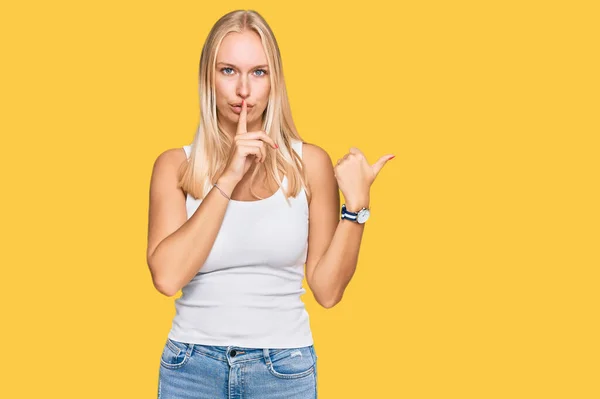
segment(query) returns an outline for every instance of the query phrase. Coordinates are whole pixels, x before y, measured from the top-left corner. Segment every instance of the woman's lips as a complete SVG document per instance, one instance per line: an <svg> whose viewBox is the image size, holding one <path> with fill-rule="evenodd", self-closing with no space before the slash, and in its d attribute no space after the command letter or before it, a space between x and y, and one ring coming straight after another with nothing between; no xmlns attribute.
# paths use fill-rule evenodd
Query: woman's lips
<svg viewBox="0 0 600 399"><path fill-rule="evenodd" d="M234 113L239 114L241 113L241 106L231 106L232 110L233 108ZM249 112L252 108L252 106L247 106L247 112Z"/></svg>

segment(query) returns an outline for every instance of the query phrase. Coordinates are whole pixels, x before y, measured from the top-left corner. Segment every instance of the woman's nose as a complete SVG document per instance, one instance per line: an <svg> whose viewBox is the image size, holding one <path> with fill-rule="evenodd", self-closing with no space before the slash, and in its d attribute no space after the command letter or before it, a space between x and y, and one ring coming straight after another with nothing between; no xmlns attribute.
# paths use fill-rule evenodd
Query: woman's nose
<svg viewBox="0 0 600 399"><path fill-rule="evenodd" d="M238 94L242 97L246 97L249 95L249 91L250 89L248 79L242 77L238 83L238 90L237 88Z"/></svg>

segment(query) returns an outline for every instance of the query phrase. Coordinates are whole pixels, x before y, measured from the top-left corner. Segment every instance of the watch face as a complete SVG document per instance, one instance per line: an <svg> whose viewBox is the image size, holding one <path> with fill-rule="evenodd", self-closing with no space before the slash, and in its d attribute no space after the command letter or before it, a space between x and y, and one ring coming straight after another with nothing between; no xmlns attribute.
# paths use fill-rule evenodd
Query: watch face
<svg viewBox="0 0 600 399"><path fill-rule="evenodd" d="M359 211L357 217L357 221L360 223L365 223L368 219L370 216L370 212L368 209L364 209L364 210Z"/></svg>

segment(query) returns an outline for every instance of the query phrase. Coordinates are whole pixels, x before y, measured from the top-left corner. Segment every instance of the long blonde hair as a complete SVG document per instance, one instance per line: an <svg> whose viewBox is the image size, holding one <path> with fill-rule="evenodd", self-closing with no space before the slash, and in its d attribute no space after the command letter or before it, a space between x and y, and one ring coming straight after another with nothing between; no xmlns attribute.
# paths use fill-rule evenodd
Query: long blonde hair
<svg viewBox="0 0 600 399"><path fill-rule="evenodd" d="M267 177L274 179L281 188L283 179L278 172L283 171L288 181L285 197L288 204L290 195L297 196L304 185L307 194L310 198L304 164L301 159L292 148L292 140L302 140L297 131L293 122L285 84L280 53L274 34L262 16L252 10L237 10L228 13L219 19L210 31L202 49L199 73L200 120L191 149L191 153L187 162L183 163L180 172L179 187L197 199L205 197L215 181L215 177L220 176L224 170L232 145L232 138L220 129L217 122L215 83L215 68L217 52L224 37L231 32L241 33L248 30L252 30L259 34L268 61L271 88L267 107L263 115L262 129L279 145L279 150L268 151L264 163L259 165L264 168ZM255 167L250 179L250 188L253 183L259 167ZM251 188L251 194L256 198L265 199L255 194Z"/></svg>

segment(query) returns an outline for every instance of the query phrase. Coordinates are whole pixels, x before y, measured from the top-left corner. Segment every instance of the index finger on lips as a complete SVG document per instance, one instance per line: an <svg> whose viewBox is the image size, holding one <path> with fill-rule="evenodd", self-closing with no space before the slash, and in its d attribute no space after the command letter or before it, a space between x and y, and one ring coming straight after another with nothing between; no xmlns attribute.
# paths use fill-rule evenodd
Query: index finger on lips
<svg viewBox="0 0 600 399"><path fill-rule="evenodd" d="M243 134L247 133L247 123L246 119L247 115L247 106L245 100L242 100L242 106L241 111L239 117L237 128L236 135Z"/></svg>

